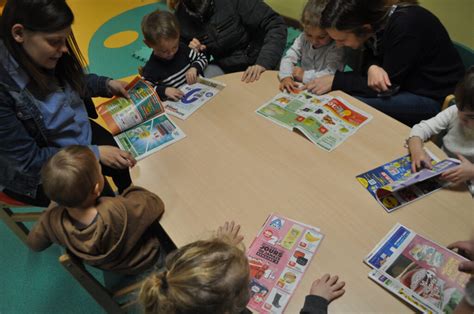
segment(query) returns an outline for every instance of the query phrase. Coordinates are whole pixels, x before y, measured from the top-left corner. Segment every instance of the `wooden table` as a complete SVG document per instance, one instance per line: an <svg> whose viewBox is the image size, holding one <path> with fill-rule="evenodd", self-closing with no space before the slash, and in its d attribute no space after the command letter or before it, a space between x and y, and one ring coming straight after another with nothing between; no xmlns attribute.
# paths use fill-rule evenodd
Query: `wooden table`
<svg viewBox="0 0 474 314"><path fill-rule="evenodd" d="M287 308L287 313L298 313L313 280L325 273L338 274L346 283L346 295L331 304L330 309L333 313L407 312L410 308L366 277L370 269L362 261L365 256L398 221L443 245L468 238L473 230L474 212L473 201L468 193L445 190L437 192L414 203L388 214L356 180L354 176L401 156L407 152L403 145L409 132L409 128L347 95L334 91L375 118L332 152L328 153L297 134L289 131L256 114L255 110L278 93L277 72L266 72L258 82L251 84L241 83L239 73L218 77L228 85L219 95L196 112L187 120L173 119L187 135L185 139L141 161L132 173L135 184L144 186L162 197L167 207L161 223L177 246L208 237L215 228L227 220L234 220L240 223L248 247L270 212L276 212L293 219L319 227L326 237ZM440 157L445 155L431 143L428 147Z"/></svg>

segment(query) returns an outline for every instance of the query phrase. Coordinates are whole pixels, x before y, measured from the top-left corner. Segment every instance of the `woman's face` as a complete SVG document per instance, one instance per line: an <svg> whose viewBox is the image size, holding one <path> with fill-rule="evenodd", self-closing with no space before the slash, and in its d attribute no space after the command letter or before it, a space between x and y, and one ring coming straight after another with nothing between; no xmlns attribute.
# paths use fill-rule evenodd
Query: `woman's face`
<svg viewBox="0 0 474 314"><path fill-rule="evenodd" d="M337 46L339 47L344 46L349 47L353 49L358 49L362 47L362 46L367 40L371 35L371 34L364 35L361 37L357 36L353 33L349 31L344 31L338 30L334 28L333 28L326 29L327 32L331 38L335 41Z"/></svg>
<svg viewBox="0 0 474 314"><path fill-rule="evenodd" d="M67 39L70 35L72 31L70 27L64 29L59 31L49 33L32 31L27 30L20 24L15 24L12 28L12 34L15 40L16 41L23 46L23 48L28 55L37 65L46 69L54 69L56 66L58 61L64 53L68 53L67 43Z"/></svg>

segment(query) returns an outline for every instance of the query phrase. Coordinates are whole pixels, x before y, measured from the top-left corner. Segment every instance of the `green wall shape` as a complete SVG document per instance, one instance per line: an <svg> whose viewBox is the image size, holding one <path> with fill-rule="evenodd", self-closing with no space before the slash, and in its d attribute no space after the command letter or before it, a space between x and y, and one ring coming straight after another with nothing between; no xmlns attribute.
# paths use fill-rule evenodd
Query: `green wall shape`
<svg viewBox="0 0 474 314"><path fill-rule="evenodd" d="M162 3L153 3L126 11L112 18L106 22L95 32L90 41L88 49L89 61L89 72L114 78L121 78L130 76L138 73L138 67L144 64L131 55L144 46L141 30L141 21L143 16L157 9L167 10L166 4ZM104 46L104 42L111 36L118 33L126 31L134 31L138 33L138 38L132 42L124 46L116 48L109 48Z"/></svg>

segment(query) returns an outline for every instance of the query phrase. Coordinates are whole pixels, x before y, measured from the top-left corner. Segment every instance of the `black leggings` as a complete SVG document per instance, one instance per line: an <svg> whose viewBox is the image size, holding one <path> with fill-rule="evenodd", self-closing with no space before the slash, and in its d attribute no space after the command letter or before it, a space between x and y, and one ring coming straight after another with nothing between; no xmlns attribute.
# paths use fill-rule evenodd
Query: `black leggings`
<svg viewBox="0 0 474 314"><path fill-rule="evenodd" d="M116 169L106 166L101 163L103 175L111 177L118 189L120 194L132 183L128 168L126 169ZM5 189L3 192L15 200L31 205L41 207L47 207L50 202L49 198L45 195L41 184L37 189L36 197L34 198ZM105 145L118 146L110 133L92 120L90 120L92 132L92 145ZM101 196L115 196L111 188L106 182Z"/></svg>

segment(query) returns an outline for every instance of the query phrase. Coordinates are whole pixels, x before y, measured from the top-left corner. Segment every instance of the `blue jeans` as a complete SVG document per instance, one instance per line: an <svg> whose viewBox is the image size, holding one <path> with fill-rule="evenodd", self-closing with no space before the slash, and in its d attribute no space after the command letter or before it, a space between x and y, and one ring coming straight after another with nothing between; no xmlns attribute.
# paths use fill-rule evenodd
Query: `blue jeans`
<svg viewBox="0 0 474 314"><path fill-rule="evenodd" d="M378 110L411 127L423 120L429 119L439 113L441 108L441 104L433 99L407 92L401 92L389 97L379 98L380 97L373 98L354 96L356 98Z"/></svg>

